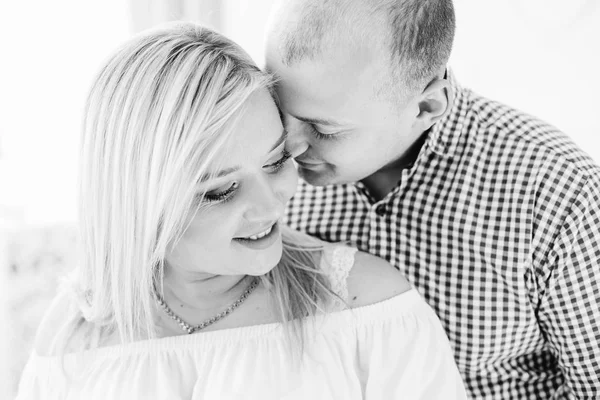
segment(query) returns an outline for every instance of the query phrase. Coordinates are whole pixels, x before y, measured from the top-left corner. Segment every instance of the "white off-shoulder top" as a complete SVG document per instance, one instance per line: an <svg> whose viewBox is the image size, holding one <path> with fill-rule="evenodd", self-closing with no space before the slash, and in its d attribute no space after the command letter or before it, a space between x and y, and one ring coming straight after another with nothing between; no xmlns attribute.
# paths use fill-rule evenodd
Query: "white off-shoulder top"
<svg viewBox="0 0 600 400"><path fill-rule="evenodd" d="M32 353L22 376L17 399L187 399L303 399L402 399L445 400L466 399L465 390L454 361L448 340L436 315L415 290L411 289L393 298L371 305L353 309L347 309L316 317L307 340L301 362L295 364L288 349L282 324L274 323L141 341L132 344L103 347L59 357L45 357ZM342 296L347 295L345 279L354 262L354 249L339 246L332 251L329 270L333 286Z"/></svg>

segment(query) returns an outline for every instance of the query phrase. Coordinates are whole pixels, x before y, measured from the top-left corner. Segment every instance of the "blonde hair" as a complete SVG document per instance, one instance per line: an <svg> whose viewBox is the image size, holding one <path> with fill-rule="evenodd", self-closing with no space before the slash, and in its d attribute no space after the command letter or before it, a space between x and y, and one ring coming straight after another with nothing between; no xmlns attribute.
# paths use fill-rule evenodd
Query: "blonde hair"
<svg viewBox="0 0 600 400"><path fill-rule="evenodd" d="M186 230L190 210L197 206L196 183L209 164L217 161L230 134L230 129L247 99L259 89L271 89L271 77L257 68L248 55L229 39L204 27L182 23L143 34L127 42L105 65L92 88L87 103L82 144L80 188L80 227L82 259L74 278L80 313L77 327L81 328L83 319L94 327L117 332L122 342L155 337L153 286L162 287L165 255ZM283 229L283 256L277 267L261 278L274 296L282 322L290 322L294 332L300 334L303 318L316 313L334 298L326 277L319 271L320 246L289 229Z"/></svg>

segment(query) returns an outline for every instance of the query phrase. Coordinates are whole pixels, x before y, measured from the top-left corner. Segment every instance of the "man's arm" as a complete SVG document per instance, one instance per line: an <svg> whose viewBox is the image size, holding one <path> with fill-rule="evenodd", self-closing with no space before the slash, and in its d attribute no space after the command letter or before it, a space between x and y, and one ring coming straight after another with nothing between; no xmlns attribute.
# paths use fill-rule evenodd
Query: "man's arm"
<svg viewBox="0 0 600 400"><path fill-rule="evenodd" d="M546 259L546 268L550 268L550 275L538 311L538 319L565 376L565 381L559 392L564 394L563 398L574 398L588 399L600 397L600 179L591 176L586 182L576 197Z"/></svg>

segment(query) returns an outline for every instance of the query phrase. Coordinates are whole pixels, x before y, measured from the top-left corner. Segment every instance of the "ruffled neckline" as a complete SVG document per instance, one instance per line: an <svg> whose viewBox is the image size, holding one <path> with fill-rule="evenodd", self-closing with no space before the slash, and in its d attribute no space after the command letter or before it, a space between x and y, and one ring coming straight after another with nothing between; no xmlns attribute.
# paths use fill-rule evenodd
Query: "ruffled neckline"
<svg viewBox="0 0 600 400"><path fill-rule="evenodd" d="M280 322L274 322L265 324L245 326L204 332L200 331L189 335L181 335L142 340L126 344L111 345L75 353L69 353L62 356L40 356L33 350L32 357L42 360L62 359L66 361L72 358L89 357L96 359L138 353L159 352L179 349L196 350L208 346L237 343L245 341L264 340L285 337L284 324ZM386 300L369 305L322 314L306 319L306 322L317 328L317 333L321 334L342 329L346 330L383 320L392 320L412 310L420 303L425 304L418 292L413 287L407 291Z"/></svg>

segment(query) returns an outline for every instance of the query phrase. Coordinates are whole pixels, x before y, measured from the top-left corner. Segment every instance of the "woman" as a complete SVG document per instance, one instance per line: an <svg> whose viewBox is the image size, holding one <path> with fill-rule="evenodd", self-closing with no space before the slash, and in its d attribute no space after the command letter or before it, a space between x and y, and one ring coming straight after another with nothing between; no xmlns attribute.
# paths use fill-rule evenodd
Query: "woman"
<svg viewBox="0 0 600 400"><path fill-rule="evenodd" d="M109 60L93 86L87 106L83 141L80 222L83 256L75 274L54 302L39 329L34 351L22 376L19 399L173 398L214 399L252 398L269 399L357 399L361 398L464 399L465 393L442 328L435 315L398 272L385 262L347 247L319 243L280 224L284 206L294 193L298 178L285 143L286 135L270 90L271 82L233 42L205 28L187 24L147 33L130 41Z"/></svg>

